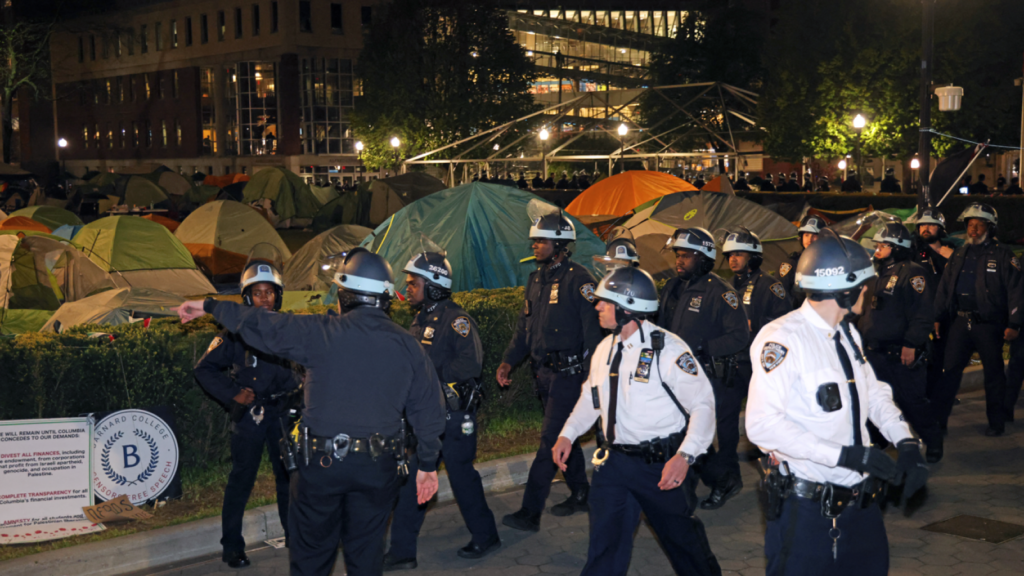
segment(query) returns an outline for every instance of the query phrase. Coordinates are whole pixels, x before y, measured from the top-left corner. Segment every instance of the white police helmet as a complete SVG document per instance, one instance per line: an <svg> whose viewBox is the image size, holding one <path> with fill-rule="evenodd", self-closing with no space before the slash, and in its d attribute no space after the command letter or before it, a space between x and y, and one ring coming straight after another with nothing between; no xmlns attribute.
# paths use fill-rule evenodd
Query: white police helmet
<svg viewBox="0 0 1024 576"><path fill-rule="evenodd" d="M984 220L994 227L998 225L998 216L996 210L989 205L978 203L973 203L966 208L958 217L958 221L966 222L968 219L975 218Z"/></svg>
<svg viewBox="0 0 1024 576"><path fill-rule="evenodd" d="M686 249L695 251L714 261L717 255L714 238L710 232L703 228L697 227L691 228L679 228L668 240L666 247L672 250Z"/></svg>

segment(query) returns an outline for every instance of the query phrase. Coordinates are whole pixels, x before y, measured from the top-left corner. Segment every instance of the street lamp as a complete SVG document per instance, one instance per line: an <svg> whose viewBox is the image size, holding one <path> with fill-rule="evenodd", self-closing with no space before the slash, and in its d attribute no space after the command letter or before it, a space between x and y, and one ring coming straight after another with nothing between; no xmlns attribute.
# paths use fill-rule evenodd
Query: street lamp
<svg viewBox="0 0 1024 576"><path fill-rule="evenodd" d="M397 169L399 158L399 147L401 143L398 137L395 136L390 139L390 144L393 148L394 152L394 161Z"/></svg>
<svg viewBox="0 0 1024 576"><path fill-rule="evenodd" d="M57 144L59 148L59 153L61 161L61 172L62 170L61 178L64 182L64 188L65 194L68 194L68 190L66 166L66 160L63 151L68 145L68 141L63 137L58 139Z"/></svg>
<svg viewBox="0 0 1024 576"><path fill-rule="evenodd" d="M863 191L863 174L862 165L863 165L861 149L861 137L863 128L866 126L867 121L861 114L857 114L853 120L852 124L857 131L856 151L857 173L858 184L861 184Z"/></svg>
<svg viewBox="0 0 1024 576"><path fill-rule="evenodd" d="M912 186L916 189L918 185L918 171L921 167L921 163L918 157L916 156L910 161L910 167L913 172L913 179Z"/></svg>
<svg viewBox="0 0 1024 576"><path fill-rule="evenodd" d="M542 151L542 173L545 178L547 178L546 144L546 142L550 135L546 128L542 128L538 135L541 141Z"/></svg>
<svg viewBox="0 0 1024 576"><path fill-rule="evenodd" d="M847 163L845 159L839 161L838 166L839 170L843 171L845 174L845 171L847 167Z"/></svg>
<svg viewBox="0 0 1024 576"><path fill-rule="evenodd" d="M625 171L624 160L623 156L624 152L624 138L628 132L628 128L626 124L622 122L619 126L617 130L620 140L620 158L622 166L621 165L620 173Z"/></svg>

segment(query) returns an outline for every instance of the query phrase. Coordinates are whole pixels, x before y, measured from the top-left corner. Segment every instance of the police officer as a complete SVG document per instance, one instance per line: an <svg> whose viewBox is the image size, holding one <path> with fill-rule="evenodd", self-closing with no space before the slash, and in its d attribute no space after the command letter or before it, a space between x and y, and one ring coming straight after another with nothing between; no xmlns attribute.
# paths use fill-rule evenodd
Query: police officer
<svg viewBox="0 0 1024 576"><path fill-rule="evenodd" d="M809 171L804 174L803 182L804 182L801 190L805 192L814 192L814 181L813 174Z"/></svg>
<svg viewBox="0 0 1024 576"><path fill-rule="evenodd" d="M787 258L779 265L778 276L782 282L787 294L792 296L794 307L798 307L803 301L804 295L794 290L795 269L802 254L818 237L821 231L827 225L821 217L813 215L807 215L802 220L797 234L801 244L801 250L790 253Z"/></svg>
<svg viewBox="0 0 1024 576"><path fill-rule="evenodd" d="M711 382L715 397L718 440L718 451L710 450L701 470L701 480L713 490L701 504L702 509L718 509L742 489L737 449L739 439L738 418L745 389L738 384L740 354L749 344L749 324L738 295L729 284L712 272L716 257L715 240L707 230L700 228L678 229L669 241L669 247L677 254L676 265L678 276L667 281L662 294L658 316L671 332L691 343Z"/></svg>
<svg viewBox="0 0 1024 576"><path fill-rule="evenodd" d="M922 356L925 352L932 326L932 306L934 291L924 267L910 260L912 241L910 232L900 223L888 223L877 231L873 239L876 244L875 260L878 277L873 281L869 281L862 315L858 324L865 343L866 355L877 377L893 389L893 397L910 424L925 443L927 460L932 463L940 461L943 454L943 438L927 398L927 373Z"/></svg>
<svg viewBox="0 0 1024 576"><path fill-rule="evenodd" d="M880 193L902 193L901 185L894 175L894 167L887 167L885 170L885 175L880 184Z"/></svg>
<svg viewBox="0 0 1024 576"><path fill-rule="evenodd" d="M580 190L586 190L591 185L587 174L585 170L581 170L579 174L578 182L578 186Z"/></svg>
<svg viewBox="0 0 1024 576"><path fill-rule="evenodd" d="M539 189L543 188L545 183L541 172L537 172L535 176L531 182L531 188L535 189Z"/></svg>
<svg viewBox="0 0 1024 576"><path fill-rule="evenodd" d="M785 179L785 175L781 173L779 174L780 186L778 187L778 191L783 192L796 192L800 191L800 186L797 180L797 173L793 171L790 175L788 180Z"/></svg>
<svg viewBox="0 0 1024 576"><path fill-rule="evenodd" d="M582 574L626 574L630 562L633 537L642 512L646 515L678 574L722 574L710 547L702 523L693 515L694 506L683 483L696 481L689 467L710 445L714 435L715 405L711 386L688 345L676 335L664 331L650 321L658 307L658 294L652 277L638 268L625 267L614 270L602 279L596 291L601 327L613 331L598 347L592 359L590 373L582 392L552 451L556 463L564 471L574 440L598 423L600 447L595 454L588 558Z"/></svg>
<svg viewBox="0 0 1024 576"><path fill-rule="evenodd" d="M527 182L525 173L521 172L519 178L516 182L516 186L520 189L528 189L529 183Z"/></svg>
<svg viewBox="0 0 1024 576"><path fill-rule="evenodd" d="M952 256L955 246L946 240L945 217L939 209L935 208L920 209L915 220L916 224L912 260L924 266L927 272L927 279L934 292L938 285L949 257ZM940 323L938 331L930 342L930 355L926 366L929 398L933 397L934 391L942 376L945 353L945 347L950 323L947 321Z"/></svg>
<svg viewBox="0 0 1024 576"><path fill-rule="evenodd" d="M770 172L767 172L760 186L760 190L763 192L773 192L777 191L775 186L772 181L772 176Z"/></svg>
<svg viewBox="0 0 1024 576"><path fill-rule="evenodd" d="M595 268L602 277L616 268L624 266L639 267L640 262L633 235L626 227L617 226L609 232L606 242L606 255L595 255L593 259L595 263Z"/></svg>
<svg viewBox="0 0 1024 576"><path fill-rule="evenodd" d="M752 337L767 323L783 315L792 309L788 295L783 285L773 277L760 269L763 259L763 248L758 236L746 228L741 227L727 233L723 246L723 252L734 275L732 285L741 299Z"/></svg>
<svg viewBox="0 0 1024 576"><path fill-rule="evenodd" d="M569 189L569 182L567 172L563 171L561 176L555 187L556 189L563 190Z"/></svg>
<svg viewBox="0 0 1024 576"><path fill-rule="evenodd" d="M746 172L739 172L738 177L733 187L735 191L750 191L750 187L748 182L746 178Z"/></svg>
<svg viewBox="0 0 1024 576"><path fill-rule="evenodd" d="M861 311L865 283L875 275L869 253L856 242L828 230L802 254L798 267L800 288L810 295L802 307L769 324L759 333L749 351L755 368L746 409L746 435L769 455L761 462L770 472L764 481L767 524L765 543L768 575L838 574L843 575L883 575L888 573L888 546L883 519L876 500L884 491L886 481L902 485L905 500L925 484L928 471L918 445L893 401L891 389L877 379L871 367L862 357L859 334L842 319L851 311ZM869 418L899 450L895 463L885 452L870 446L867 425Z"/></svg>
<svg viewBox="0 0 1024 576"><path fill-rule="evenodd" d="M548 175L542 186L547 189L555 189L556 187L554 178L554 174L553 172Z"/></svg>
<svg viewBox="0 0 1024 576"><path fill-rule="evenodd" d="M338 270L334 275L342 316L280 314L211 299L185 302L176 310L184 322L207 313L258 350L296 361L306 367L305 402L299 436L298 477L289 508L291 575L329 575L342 542L346 569L349 576L380 575L383 569L385 525L396 503L400 485L399 468L404 457L404 412L418 439L417 501L424 504L437 492L436 464L445 425L444 404L435 368L417 340L387 317L394 281L386 260L360 247L334 259Z"/></svg>
<svg viewBox="0 0 1024 576"><path fill-rule="evenodd" d="M817 192L827 192L831 191L831 186L829 181L827 177L823 176L818 178L817 187Z"/></svg>
<svg viewBox="0 0 1024 576"><path fill-rule="evenodd" d="M943 374L931 398L940 426L946 428L963 372L973 353L977 351L983 364L986 396L987 436L1001 436L1005 430L1007 391L1002 354L1003 341L1010 342L1016 339L1022 322L1024 296L1019 261L1010 250L994 238L998 220L996 211L988 205L975 203L967 207L958 219L967 224L967 242L955 251L945 268L935 299L936 331L942 321L952 321L946 343L946 355Z"/></svg>
<svg viewBox="0 0 1024 576"><path fill-rule="evenodd" d="M452 271L450 264L443 253L423 251L413 256L404 268L407 278L407 301L418 312L409 331L424 347L432 361L446 396L447 422L442 440L441 452L456 501L473 539L456 553L461 557L471 559L479 558L501 546L494 517L486 502L480 476L473 466L476 455L476 413L481 397L479 381L483 360L483 350L476 321L451 299ZM401 490L391 529L391 548L385 557L385 571L417 568L417 538L425 516L426 506L418 504L415 484L409 481ZM415 473L419 461L414 456L410 462L410 475Z"/></svg>
<svg viewBox="0 0 1024 576"><path fill-rule="evenodd" d="M248 346L240 336L224 330L214 338L204 355L195 366L195 377L204 390L227 408L232 416L231 456L232 466L225 492L222 510L222 560L232 568L241 568L251 565L245 551L246 544L242 534L243 515L256 478L266 445L275 479L279 517L288 539L288 522L289 477L280 457L281 426L278 419L285 413L288 394L298 388L299 380L286 361ZM246 306L276 311L280 309L284 286L281 274L274 262L251 259L243 272L240 283L242 298Z"/></svg>
<svg viewBox="0 0 1024 576"><path fill-rule="evenodd" d="M539 520L557 468L550 458L550 451L580 394L591 354L603 337L594 306L595 280L584 267L570 259L566 247L577 238L572 222L557 210L536 218L529 232L539 269L531 273L526 286L524 307L519 316L515 332L497 372L497 382L503 387L511 384L510 373L512 368L529 355L537 392L544 408L540 445L530 470L520 510L503 518L503 524L519 530L539 532ZM551 508L551 514L565 516L588 509L589 484L586 477L582 451L577 441L568 459L565 477L572 494L567 500Z"/></svg>
<svg viewBox="0 0 1024 576"><path fill-rule="evenodd" d="M855 170L848 170L846 177L842 184L841 189L842 192L862 192L862 187Z"/></svg>

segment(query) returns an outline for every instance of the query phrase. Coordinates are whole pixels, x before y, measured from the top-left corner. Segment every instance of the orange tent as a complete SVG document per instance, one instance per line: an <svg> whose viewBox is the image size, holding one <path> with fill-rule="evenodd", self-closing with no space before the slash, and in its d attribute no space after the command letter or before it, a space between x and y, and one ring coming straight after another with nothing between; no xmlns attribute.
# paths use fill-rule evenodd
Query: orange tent
<svg viewBox="0 0 1024 576"><path fill-rule="evenodd" d="M629 171L607 178L589 187L567 206L566 211L578 218L597 215L622 216L640 205L670 193L698 190L693 186L684 180L668 174L654 171Z"/></svg>
<svg viewBox="0 0 1024 576"><path fill-rule="evenodd" d="M210 175L205 177L202 184L223 188L229 185L240 182L246 182L250 180L250 176L239 173L232 173L221 176Z"/></svg>
<svg viewBox="0 0 1024 576"><path fill-rule="evenodd" d="M53 231L46 226L32 219L22 216L13 216L0 222L0 230L36 231L49 234Z"/></svg>
<svg viewBox="0 0 1024 576"><path fill-rule="evenodd" d="M734 188L732 187L731 183L725 175L719 175L707 183L701 190L704 192L713 192L731 194L735 194Z"/></svg>
<svg viewBox="0 0 1024 576"><path fill-rule="evenodd" d="M156 222L164 226L173 232L177 229L180 224L180 222L174 220L157 214L149 214L142 216L142 218Z"/></svg>

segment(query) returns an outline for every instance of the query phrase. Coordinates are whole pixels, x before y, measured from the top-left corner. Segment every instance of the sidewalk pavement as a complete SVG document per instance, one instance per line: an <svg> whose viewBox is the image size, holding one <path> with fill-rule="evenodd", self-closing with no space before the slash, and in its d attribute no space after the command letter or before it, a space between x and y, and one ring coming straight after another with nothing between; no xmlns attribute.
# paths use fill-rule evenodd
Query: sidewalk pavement
<svg viewBox="0 0 1024 576"><path fill-rule="evenodd" d="M890 541L892 574L950 575L1024 574L1024 540L1018 539L997 545L919 530L926 524L965 514L1024 525L1024 434L1010 425L1006 437L991 439L980 435L985 427L984 394L969 376L961 392L962 404L954 410L944 462L933 466L928 495L923 505L909 516L891 506L885 516ZM450 506L450 488L443 479L438 503L429 512L420 538L419 575L470 572L486 575L515 576L539 573L578 573L585 561L588 535L587 515L576 514L565 518L543 515L541 534L527 534L499 526L504 546L497 553L475 562L457 558L453 552L470 540L456 506ZM230 571L219 559L220 518L209 519L0 563L0 571L6 575L71 574L159 574L188 576ZM752 462L743 466L744 491L721 510L698 513L707 527L710 542L726 574L762 574L764 570L763 539L764 521L757 503L757 473ZM244 535L254 548L250 553L254 565L244 572L251 576L288 574L287 551L268 548L261 541L282 535L274 505L247 512ZM521 488L533 454L483 464L480 468L496 518L516 510L521 502ZM672 574L667 559L646 523L638 530L630 575ZM551 503L569 494L562 482L553 487ZM345 574L340 561L334 574Z"/></svg>

